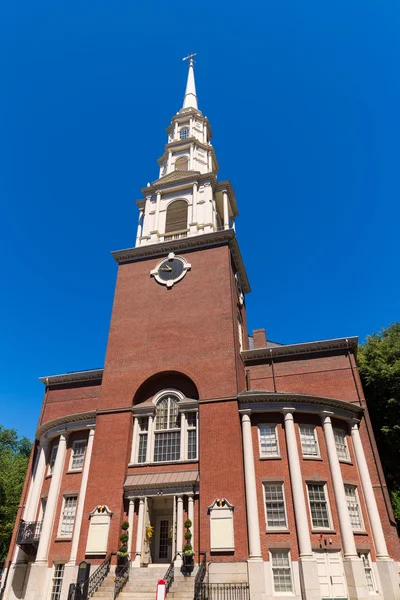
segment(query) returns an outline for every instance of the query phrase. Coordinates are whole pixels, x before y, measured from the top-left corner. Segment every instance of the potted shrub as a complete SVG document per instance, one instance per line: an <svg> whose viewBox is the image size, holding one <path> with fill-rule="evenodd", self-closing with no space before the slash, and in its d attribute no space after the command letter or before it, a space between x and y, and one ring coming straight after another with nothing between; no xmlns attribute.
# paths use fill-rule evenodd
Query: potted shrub
<svg viewBox="0 0 400 600"><path fill-rule="evenodd" d="M128 532L129 524L126 520L121 525L122 532L119 537L121 544L117 552L117 556L118 570L120 570L127 564L129 559L129 555L127 543L129 538Z"/></svg>
<svg viewBox="0 0 400 600"><path fill-rule="evenodd" d="M192 526L192 522L188 519L184 524L187 530L184 535L186 542L183 548L182 555L183 561L183 565L182 570L186 575L190 575L194 569L194 555L195 553L191 543L192 535L190 531L190 527Z"/></svg>

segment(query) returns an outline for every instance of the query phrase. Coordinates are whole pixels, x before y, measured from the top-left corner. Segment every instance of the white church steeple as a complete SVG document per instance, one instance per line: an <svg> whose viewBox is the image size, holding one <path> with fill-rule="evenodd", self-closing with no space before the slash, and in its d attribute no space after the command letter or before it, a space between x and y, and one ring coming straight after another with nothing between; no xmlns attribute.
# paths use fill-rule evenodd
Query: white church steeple
<svg viewBox="0 0 400 600"><path fill-rule="evenodd" d="M218 182L217 175L219 168L214 149L211 144L212 132L208 120L198 108L194 72L193 53L183 60L189 59L189 67L183 106L173 117L171 123L167 129L168 139L164 152L158 160L159 168L159 178L142 190L144 199L137 202L140 213L136 241L136 246L140 246L157 243L209 233L222 229L233 228L237 210L235 197L230 181Z"/></svg>

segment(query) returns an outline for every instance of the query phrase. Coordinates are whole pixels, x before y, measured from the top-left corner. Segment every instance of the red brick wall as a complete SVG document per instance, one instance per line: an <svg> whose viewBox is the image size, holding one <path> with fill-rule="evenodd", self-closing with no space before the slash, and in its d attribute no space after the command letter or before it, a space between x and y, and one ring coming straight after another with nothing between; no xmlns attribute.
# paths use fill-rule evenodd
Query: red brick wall
<svg viewBox="0 0 400 600"><path fill-rule="evenodd" d="M47 395L44 399L44 405L40 425L52 420L75 413L90 411L95 410L98 405L98 398L101 388L100 383L94 384L81 383L81 384L66 385L50 388Z"/></svg>

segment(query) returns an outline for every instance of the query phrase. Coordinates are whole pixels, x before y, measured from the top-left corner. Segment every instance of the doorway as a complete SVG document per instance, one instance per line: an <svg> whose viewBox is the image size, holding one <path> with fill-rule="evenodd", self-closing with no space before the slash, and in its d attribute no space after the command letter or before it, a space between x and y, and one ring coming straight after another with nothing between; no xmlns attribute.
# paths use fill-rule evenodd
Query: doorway
<svg viewBox="0 0 400 600"><path fill-rule="evenodd" d="M172 561L174 524L173 513L173 497L165 497L153 498L151 504L151 521L154 526L154 540L151 546L151 562L155 564L168 564Z"/></svg>
<svg viewBox="0 0 400 600"><path fill-rule="evenodd" d="M317 562L318 574L321 591L321 598L324 600L343 599L347 599L347 591L342 559L340 552L328 551L316 551L314 554Z"/></svg>

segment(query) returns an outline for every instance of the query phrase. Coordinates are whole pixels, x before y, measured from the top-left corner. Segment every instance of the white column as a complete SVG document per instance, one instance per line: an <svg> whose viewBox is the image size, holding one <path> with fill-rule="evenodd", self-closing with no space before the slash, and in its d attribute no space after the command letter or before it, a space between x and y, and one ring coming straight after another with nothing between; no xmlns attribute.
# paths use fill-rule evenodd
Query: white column
<svg viewBox="0 0 400 600"><path fill-rule="evenodd" d="M135 554L135 558L133 562L133 567L140 567L141 561L141 556L143 539L144 521L144 497L139 498L139 506L137 524L136 550Z"/></svg>
<svg viewBox="0 0 400 600"><path fill-rule="evenodd" d="M59 440L57 455L52 474L51 483L48 496L44 518L42 523L42 527L38 549L35 563L47 563L47 558L51 534L53 529L53 525L59 492L66 454L67 434L61 434Z"/></svg>
<svg viewBox="0 0 400 600"><path fill-rule="evenodd" d="M172 154L171 150L168 151L167 168L167 172L169 173L171 172Z"/></svg>
<svg viewBox="0 0 400 600"><path fill-rule="evenodd" d="M157 192L156 199L155 215L154 222L154 231L158 232L159 228L159 215L161 199L161 192Z"/></svg>
<svg viewBox="0 0 400 600"><path fill-rule="evenodd" d="M193 549L195 548L194 541L194 498L192 494L188 494L188 518L192 523L191 531L192 535L191 542Z"/></svg>
<svg viewBox="0 0 400 600"><path fill-rule="evenodd" d="M194 148L193 144L190 144L190 153L189 166L189 170L193 170L194 169L193 162L193 154Z"/></svg>
<svg viewBox="0 0 400 600"><path fill-rule="evenodd" d="M247 523L249 543L249 560L262 560L260 537L260 531L258 511L257 495L254 462L254 458L251 427L251 421L250 417L251 411L240 411L242 416L242 430L245 480L246 500Z"/></svg>
<svg viewBox="0 0 400 600"><path fill-rule="evenodd" d="M229 229L229 216L228 199L228 195L227 191L223 191L223 211L224 225L224 229Z"/></svg>
<svg viewBox="0 0 400 600"><path fill-rule="evenodd" d="M174 139L176 140L178 137L178 123L176 120L174 127Z"/></svg>
<svg viewBox="0 0 400 600"><path fill-rule="evenodd" d="M40 498L40 494L46 469L46 464L48 456L49 440L41 440L40 446L38 452L38 456L31 482L31 492L28 498L23 517L25 521L34 521L36 518L38 505Z"/></svg>
<svg viewBox="0 0 400 600"><path fill-rule="evenodd" d="M212 157L211 150L208 154L208 171L211 172L212 170Z"/></svg>
<svg viewBox="0 0 400 600"><path fill-rule="evenodd" d="M345 492L339 459L338 459L332 424L330 416L325 411L321 416L325 438L329 463L332 477L332 480L338 515L343 545L344 556L358 556L355 543Z"/></svg>
<svg viewBox="0 0 400 600"><path fill-rule="evenodd" d="M186 416L184 412L181 412L181 425L180 446L180 460L184 460L186 457Z"/></svg>
<svg viewBox="0 0 400 600"><path fill-rule="evenodd" d="M69 563L75 564L76 561L78 548L80 537L84 506L86 495L87 485L91 459L93 444L95 430L91 427L89 434L84 463L82 474L81 486L80 487L78 503L76 511L75 521Z"/></svg>
<svg viewBox="0 0 400 600"><path fill-rule="evenodd" d="M153 445L152 441L153 437L153 415L149 415L148 418L148 425L147 440L146 461L147 462L149 463L153 461Z"/></svg>
<svg viewBox="0 0 400 600"><path fill-rule="evenodd" d="M128 519L129 526L128 531L128 551L130 555L130 559L132 562L132 546L133 536L134 514L134 507L135 501L132 499L129 500Z"/></svg>
<svg viewBox="0 0 400 600"><path fill-rule="evenodd" d="M176 497L177 505L177 520L176 549L177 557L175 561L175 566L179 567L182 563L182 558L181 554L183 549L183 498L181 494Z"/></svg>
<svg viewBox="0 0 400 600"><path fill-rule="evenodd" d="M139 427L138 423L138 419L135 415L134 417L133 432L132 441L131 452L130 463L135 463L136 459L137 437L138 439L138 427Z"/></svg>
<svg viewBox="0 0 400 600"><path fill-rule="evenodd" d="M198 185L196 181L193 185L192 196L192 210L191 223L193 224L197 223L197 199Z"/></svg>
<svg viewBox="0 0 400 600"><path fill-rule="evenodd" d="M376 551L377 558L388 558L388 552L381 521L371 480L361 440L357 423L351 425L351 435L362 486L370 523Z"/></svg>
<svg viewBox="0 0 400 600"><path fill-rule="evenodd" d="M136 246L139 246L140 242L140 238L142 237L142 231L143 221L142 223L143 215L143 208L139 209L139 214L137 230L136 241Z"/></svg>
<svg viewBox="0 0 400 600"><path fill-rule="evenodd" d="M294 408L283 409L288 457L293 500L298 539L300 552L300 556L312 556L312 550L309 531L307 511L301 470L294 422L293 414Z"/></svg>

